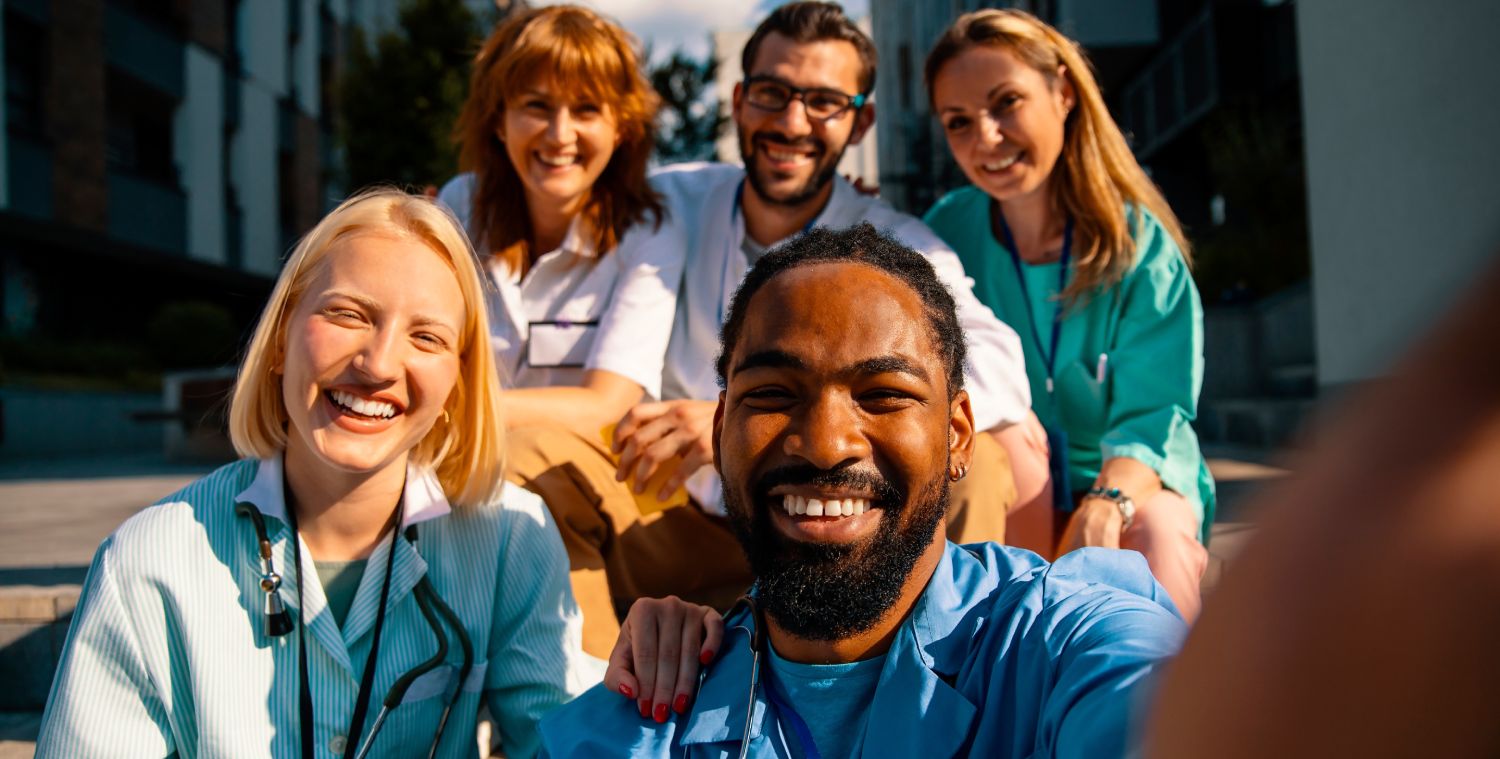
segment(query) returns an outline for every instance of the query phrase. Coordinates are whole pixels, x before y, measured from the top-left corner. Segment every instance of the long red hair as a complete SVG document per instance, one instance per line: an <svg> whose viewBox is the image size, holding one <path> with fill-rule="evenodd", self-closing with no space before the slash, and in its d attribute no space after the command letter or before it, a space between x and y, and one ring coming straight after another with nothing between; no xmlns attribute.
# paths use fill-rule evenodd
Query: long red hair
<svg viewBox="0 0 1500 759"><path fill-rule="evenodd" d="M506 21L489 36L474 61L469 94L455 132L461 146L460 167L475 174L469 231L479 251L498 256L514 271L524 275L532 262L531 228L522 181L497 135L508 101L518 97L526 86L539 80L552 82L557 92L586 97L609 111L617 123L620 141L582 211L590 225L597 251L602 255L612 250L629 227L648 219L658 224L664 212L660 199L646 180L647 164L654 147L654 122L660 100L644 75L630 37L620 27L587 9L567 4L527 10Z"/></svg>

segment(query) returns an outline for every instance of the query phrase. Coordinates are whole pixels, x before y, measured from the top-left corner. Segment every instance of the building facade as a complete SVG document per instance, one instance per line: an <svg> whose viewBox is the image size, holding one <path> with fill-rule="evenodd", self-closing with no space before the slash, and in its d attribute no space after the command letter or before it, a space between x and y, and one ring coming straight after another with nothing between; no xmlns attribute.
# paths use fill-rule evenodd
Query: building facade
<svg viewBox="0 0 1500 759"><path fill-rule="evenodd" d="M333 91L354 28L381 29L394 23L397 0L3 0L3 132L0 136L0 269L5 282L0 294L0 334L16 337L40 332L57 338L106 340L139 330L164 301L199 299L224 305L241 325L254 319L289 247L344 193L337 180Z"/></svg>

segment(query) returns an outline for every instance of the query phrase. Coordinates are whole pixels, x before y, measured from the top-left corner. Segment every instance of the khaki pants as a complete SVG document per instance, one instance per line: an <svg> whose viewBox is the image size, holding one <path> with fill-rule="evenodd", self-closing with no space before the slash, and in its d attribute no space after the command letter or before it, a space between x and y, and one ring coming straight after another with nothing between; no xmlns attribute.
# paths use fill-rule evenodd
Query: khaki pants
<svg viewBox="0 0 1500 759"><path fill-rule="evenodd" d="M723 518L706 513L692 504L642 516L627 485L615 480L615 467L602 441L590 439L562 427L517 428L508 432L510 479L543 497L559 528L570 560L570 577L574 595L584 615L584 650L604 659L612 649L619 632L619 619L636 598L673 596L725 610L745 591L753 580L743 552ZM967 478L952 486L948 519L948 538L960 543L1003 540L1006 514L1016 495L1006 451L988 435L977 435L974 460Z"/></svg>

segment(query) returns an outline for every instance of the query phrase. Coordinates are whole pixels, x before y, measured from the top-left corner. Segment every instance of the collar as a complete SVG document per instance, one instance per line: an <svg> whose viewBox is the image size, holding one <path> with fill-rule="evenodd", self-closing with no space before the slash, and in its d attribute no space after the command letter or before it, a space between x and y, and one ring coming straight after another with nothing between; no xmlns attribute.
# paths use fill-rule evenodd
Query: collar
<svg viewBox="0 0 1500 759"><path fill-rule="evenodd" d="M450 514L452 509L433 470L421 469L409 464L404 489L405 506L401 528ZM248 487L235 496L235 502L246 502L255 506L265 517L287 522L286 506L283 495L284 451L260 461L255 477Z"/></svg>
<svg viewBox="0 0 1500 759"><path fill-rule="evenodd" d="M841 229L855 224L862 220L864 208L860 201L869 199L856 190L843 176L835 175L832 180L833 188L828 200L815 216L800 230L786 237L763 246L769 250L815 227L827 227ZM742 239L738 243L743 245L743 238L748 235L743 195L748 181L747 170L742 166L734 175L736 181L732 183L732 216L738 227L733 232Z"/></svg>
<svg viewBox="0 0 1500 759"><path fill-rule="evenodd" d="M584 213L578 213L570 224L568 230L558 248L556 252L565 252L580 258L597 258L598 254L593 225L586 219Z"/></svg>
<svg viewBox="0 0 1500 759"><path fill-rule="evenodd" d="M862 744L869 750L891 755L957 755L970 734L978 709L949 683L973 652L977 639L964 628L973 626L972 614L1010 575L990 571L976 554L949 542L928 584L894 638L869 709L874 718L867 720ZM747 711L751 722L751 739L777 733L779 728L769 719L762 688L769 656L761 655L761 684L748 705L753 659L750 643L756 621L746 605L738 605L725 619L724 654L705 676L693 709L682 729L682 745L739 740L744 733Z"/></svg>

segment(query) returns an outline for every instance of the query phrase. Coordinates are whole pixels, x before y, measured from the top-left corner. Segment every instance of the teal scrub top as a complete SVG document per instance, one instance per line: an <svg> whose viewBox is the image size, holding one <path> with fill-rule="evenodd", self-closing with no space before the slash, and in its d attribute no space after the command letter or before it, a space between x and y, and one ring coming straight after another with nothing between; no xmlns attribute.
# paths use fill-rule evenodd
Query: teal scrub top
<svg viewBox="0 0 1500 759"><path fill-rule="evenodd" d="M1021 335L1035 413L1046 427L1061 427L1068 435L1069 474L1076 489L1092 485L1105 458L1130 457L1156 470L1164 486L1184 496L1195 508L1201 524L1200 539L1206 542L1215 507L1215 489L1191 424L1196 417L1203 372L1203 314L1201 301L1186 262L1172 237L1149 212L1129 213L1138 255L1121 282L1065 309L1055 359L1053 394L1046 391L1046 366L1030 327L1034 323L1042 340L1050 340L1059 264L1023 265L1028 283L1024 293L1010 254L991 232L989 195L972 186L949 193L926 214L925 222L956 251L973 282L975 295Z"/></svg>

